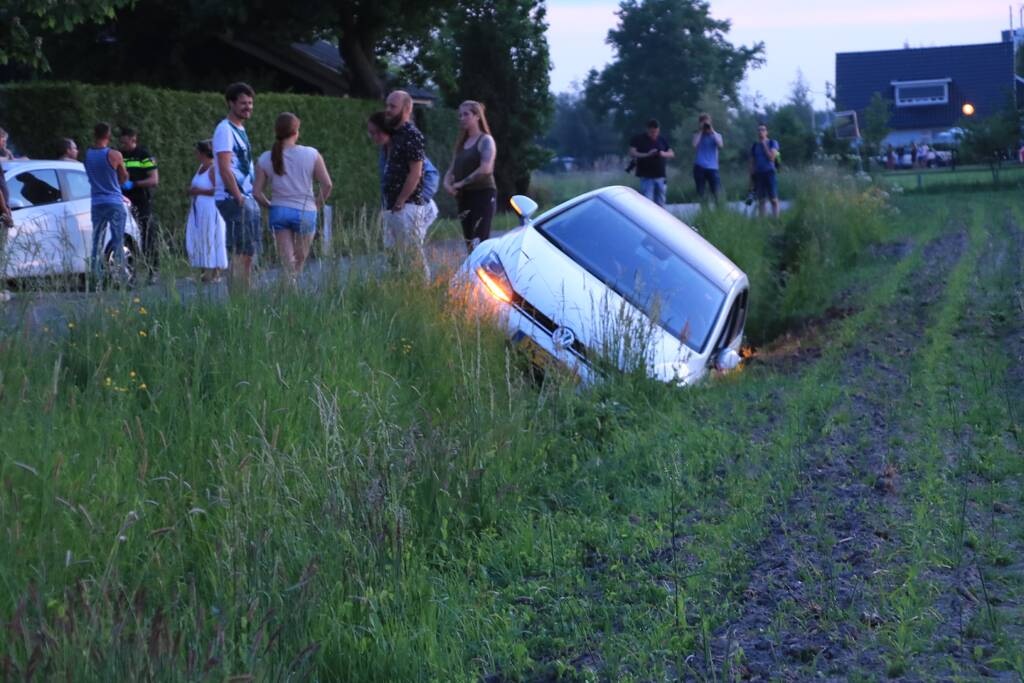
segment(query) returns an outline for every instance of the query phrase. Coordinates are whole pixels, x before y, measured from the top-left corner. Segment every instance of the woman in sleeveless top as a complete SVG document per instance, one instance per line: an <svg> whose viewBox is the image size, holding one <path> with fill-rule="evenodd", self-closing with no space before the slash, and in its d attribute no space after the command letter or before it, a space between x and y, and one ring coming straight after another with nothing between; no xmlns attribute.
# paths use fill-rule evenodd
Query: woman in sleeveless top
<svg viewBox="0 0 1024 683"><path fill-rule="evenodd" d="M477 241L484 241L490 237L491 226L496 208L496 186L493 173L497 150L486 119L484 105L476 101L468 100L461 104L458 111L460 131L455 147L452 162L444 178L444 184L447 191L457 197L459 215L462 225L467 252L471 252Z"/></svg>
<svg viewBox="0 0 1024 683"><path fill-rule="evenodd" d="M186 248L191 265L202 271L201 280L205 282L216 282L220 280L219 271L227 268L228 262L226 247L226 226L214 200L214 186L213 151L209 142L203 141L196 144L196 155L200 165L191 182L189 193L193 198L186 229Z"/></svg>
<svg viewBox="0 0 1024 683"><path fill-rule="evenodd" d="M331 192L333 186L324 161L319 152L313 147L297 145L301 121L294 114L286 112L279 115L275 123L275 142L271 151L261 155L258 162L253 195L260 204L269 209L269 223L274 235L280 259L287 275L293 281L302 272L316 230L317 212ZM268 200L263 192L269 180L273 196ZM314 179L319 185L319 191L314 195Z"/></svg>

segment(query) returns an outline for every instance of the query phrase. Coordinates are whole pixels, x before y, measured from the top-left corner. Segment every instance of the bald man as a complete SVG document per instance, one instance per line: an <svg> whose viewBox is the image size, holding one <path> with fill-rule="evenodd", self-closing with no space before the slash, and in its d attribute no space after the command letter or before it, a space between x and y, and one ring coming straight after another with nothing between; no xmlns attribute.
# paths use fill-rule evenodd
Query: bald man
<svg viewBox="0 0 1024 683"><path fill-rule="evenodd" d="M422 179L425 154L425 138L411 121L413 106L412 97L406 91L394 91L387 97L385 111L392 133L383 183L384 199L384 239L386 248L395 250L402 264L407 263L417 269L422 269L429 280L429 271L423 245L427 229L437 215L436 205L424 196Z"/></svg>

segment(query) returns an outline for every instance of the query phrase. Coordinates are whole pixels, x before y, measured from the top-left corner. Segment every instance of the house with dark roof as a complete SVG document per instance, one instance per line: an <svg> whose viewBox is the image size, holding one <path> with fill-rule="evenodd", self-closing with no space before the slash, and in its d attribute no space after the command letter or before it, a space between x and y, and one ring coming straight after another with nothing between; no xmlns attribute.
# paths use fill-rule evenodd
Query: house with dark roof
<svg viewBox="0 0 1024 683"><path fill-rule="evenodd" d="M876 92L892 103L889 125L891 132L885 142L898 145L914 141L932 141L936 135L957 125L964 118L964 105L971 104L975 116L982 118L992 115L1007 105L1008 99L1019 102L1020 82L1014 67L1014 41L1005 36L1003 42L984 44L843 53L836 54L836 109L856 111L862 127L864 112Z"/></svg>

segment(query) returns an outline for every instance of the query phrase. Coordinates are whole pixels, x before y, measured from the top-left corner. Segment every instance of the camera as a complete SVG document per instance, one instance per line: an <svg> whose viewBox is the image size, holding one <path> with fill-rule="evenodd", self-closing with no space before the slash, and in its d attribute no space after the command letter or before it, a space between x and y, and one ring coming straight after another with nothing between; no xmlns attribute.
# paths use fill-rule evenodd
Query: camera
<svg viewBox="0 0 1024 683"><path fill-rule="evenodd" d="M710 132L712 128L712 127L710 123L705 121L702 125L702 128L704 132Z"/></svg>

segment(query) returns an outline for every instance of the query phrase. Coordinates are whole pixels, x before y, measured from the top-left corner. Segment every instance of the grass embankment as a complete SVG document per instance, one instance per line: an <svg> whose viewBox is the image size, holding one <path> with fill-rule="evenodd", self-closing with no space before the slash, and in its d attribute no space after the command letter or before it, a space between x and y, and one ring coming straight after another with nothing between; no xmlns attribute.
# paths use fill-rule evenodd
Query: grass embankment
<svg viewBox="0 0 1024 683"><path fill-rule="evenodd" d="M766 339L784 321L820 312L839 290L851 289L848 304L864 311L845 320L823 360L805 373L778 372L765 363L699 391L677 391L628 375L579 393L554 381L539 388L528 382L498 332L467 319L449 305L443 286L424 287L398 273L332 282L304 295L270 290L231 304L122 301L53 338L10 336L0 340L0 452L2 543L0 614L9 625L0 656L7 671L86 680L151 677L165 679L308 676L328 680L475 680L491 674L505 680L540 675L616 680L681 675L691 655L712 659L711 634L742 606L752 553L799 483L805 445L827 428L846 391L837 370L915 265L911 258L895 268L863 258L869 242L886 236L887 220L878 196L837 180L808 186L797 207L780 222L759 223L726 213L704 213L696 223L752 276L751 334Z"/></svg>

